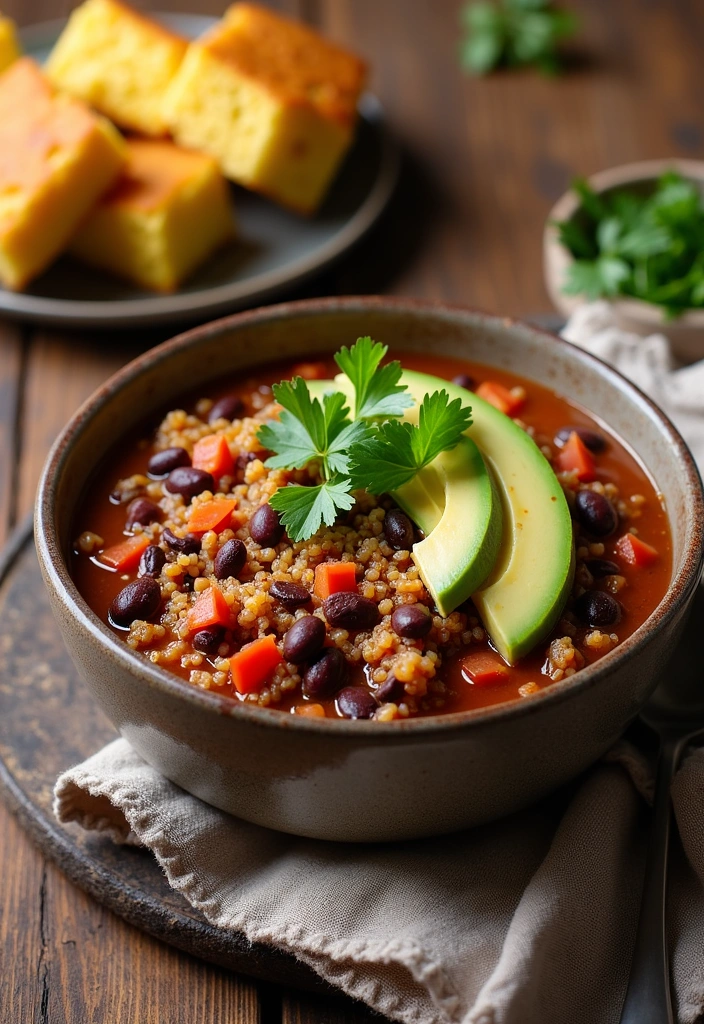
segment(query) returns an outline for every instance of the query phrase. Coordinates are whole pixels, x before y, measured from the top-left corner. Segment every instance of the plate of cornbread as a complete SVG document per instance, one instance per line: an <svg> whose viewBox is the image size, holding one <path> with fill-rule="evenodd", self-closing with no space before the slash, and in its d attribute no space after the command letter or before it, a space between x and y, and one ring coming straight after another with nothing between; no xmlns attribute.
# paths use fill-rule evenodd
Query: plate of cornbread
<svg viewBox="0 0 704 1024"><path fill-rule="evenodd" d="M393 192L399 169L399 150L386 127L379 101L365 90L368 70L363 60L307 26L254 3L234 2L219 19L187 14L143 14L120 0L84 0L68 18L20 30L0 15L0 313L24 319L72 325L117 327L202 319L269 299L318 271L348 251L377 220Z"/></svg>

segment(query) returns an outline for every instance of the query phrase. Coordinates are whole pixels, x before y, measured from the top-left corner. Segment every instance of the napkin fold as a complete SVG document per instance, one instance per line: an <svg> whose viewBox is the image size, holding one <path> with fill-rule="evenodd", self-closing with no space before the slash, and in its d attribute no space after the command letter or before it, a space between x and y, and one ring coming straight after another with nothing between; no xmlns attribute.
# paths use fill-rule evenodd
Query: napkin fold
<svg viewBox="0 0 704 1024"><path fill-rule="evenodd" d="M636 749L623 741L574 784L532 808L495 823L447 837L386 845L330 844L276 833L226 815L179 789L142 760L122 738L58 779L55 792L56 816L121 843L141 844L152 851L171 884L214 925L293 954L333 985L395 1021L418 1024L617 1024L626 988L640 902L651 773L648 763ZM672 979L679 1024L695 1024L704 1012L704 749L688 755L674 780L672 795L680 841L673 842L668 909ZM678 368L662 334L643 339L614 328L607 303L592 303L577 310L562 335L612 363L667 410L704 469L704 363Z"/></svg>
<svg viewBox="0 0 704 1024"><path fill-rule="evenodd" d="M152 851L173 886L214 925L292 953L332 984L394 1020L416 1024L616 1024L624 996L637 919L644 861L644 799L650 784L649 766L634 748L622 742L575 785L532 808L491 825L433 840L377 845L332 844L280 834L228 816L179 789L142 760L124 739L118 739L81 765L63 774L57 782L55 810L60 822L76 822L117 842L140 843ZM687 859L680 851L669 903L673 979L680 1022L693 1024L704 1010L704 750L690 754L675 780L672 799Z"/></svg>

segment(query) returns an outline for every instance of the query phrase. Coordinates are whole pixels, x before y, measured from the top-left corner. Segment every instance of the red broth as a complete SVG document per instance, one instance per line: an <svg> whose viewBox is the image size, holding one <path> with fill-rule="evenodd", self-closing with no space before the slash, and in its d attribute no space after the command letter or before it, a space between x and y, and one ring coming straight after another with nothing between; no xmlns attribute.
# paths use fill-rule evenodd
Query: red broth
<svg viewBox="0 0 704 1024"><path fill-rule="evenodd" d="M647 471L604 423L599 423L585 410L538 384L501 370L443 357L429 358L412 353L392 353L407 367L450 379L466 373L476 385L491 380L526 393L517 418L534 433L537 444L548 445L553 456L560 450L553 444L556 433L567 424L599 431L606 439L606 449L595 456L598 482L619 488L614 500L625 513L615 533L602 541L581 537L577 541L578 565L586 559L609 559L619 566L618 574L595 580L587 588L614 593L622 609L619 623L600 632L607 635L611 629L619 640L588 646L586 639L592 632L571 615L569 602L565 620L519 664L508 669L505 679L489 679L488 685L476 685L463 670L463 657L469 652L492 651L488 638L452 651L421 699L408 698L396 717L463 711L527 697L555 680L545 673L551 667L553 677L560 678L560 669L548 664L547 653L551 639L562 637L568 626L580 661L590 664L635 631L656 607L668 588L671 572L671 546L669 526L663 501ZM157 419L136 434L117 443L88 488L73 526L76 539L87 531L101 536L103 543L87 554L77 544L72 561L72 574L81 594L104 623L115 595L138 574L136 567L125 573L110 571L100 560L98 552L125 539L125 505L110 500L117 481L147 472L147 463L152 453ZM306 376L332 377L337 369L332 360L310 363L272 364L250 372L244 380L226 382L183 399L179 407L193 413L202 398L216 399L235 393L242 397L248 414L268 401L270 384L299 372ZM617 543L629 530L658 551L656 561L645 567L633 567L620 555ZM305 714L307 705L314 703L332 718L340 714L336 700L305 700L299 688L278 692L275 708ZM203 668L195 668L185 655L163 666L192 682ZM366 686L375 693L371 670L353 666L347 685ZM220 671L220 682L206 681L207 687L236 699L244 699ZM164 649L173 638L168 633L141 648L147 655ZM468 631L482 627L471 625L477 615L471 606L461 610L467 617ZM202 666L212 671L216 658L203 655ZM230 643L227 655L236 653L236 643ZM125 630L114 630L123 639Z"/></svg>

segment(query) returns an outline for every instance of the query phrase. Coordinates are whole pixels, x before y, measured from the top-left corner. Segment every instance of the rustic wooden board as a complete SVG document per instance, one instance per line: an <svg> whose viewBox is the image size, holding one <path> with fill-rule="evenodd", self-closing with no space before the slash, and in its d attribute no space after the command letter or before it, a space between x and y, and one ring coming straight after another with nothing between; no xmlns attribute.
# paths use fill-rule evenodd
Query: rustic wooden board
<svg viewBox="0 0 704 1024"><path fill-rule="evenodd" d="M51 813L54 780L62 770L85 759L117 734L78 677L53 620L34 549L30 523L26 522L12 536L0 563L0 779L8 803L46 855L56 862L68 877L97 900L135 926L168 943L205 960L251 976L320 993L334 992L308 967L291 956L214 927L179 894L173 891L150 852L113 844L110 840L86 833L77 826L61 826Z"/></svg>

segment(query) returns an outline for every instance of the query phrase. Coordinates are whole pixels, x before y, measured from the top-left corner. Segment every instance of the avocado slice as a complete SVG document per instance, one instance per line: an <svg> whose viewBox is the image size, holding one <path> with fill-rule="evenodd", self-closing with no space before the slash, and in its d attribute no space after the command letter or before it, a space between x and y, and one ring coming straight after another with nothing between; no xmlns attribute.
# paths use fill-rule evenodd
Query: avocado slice
<svg viewBox="0 0 704 1024"><path fill-rule="evenodd" d="M443 379L405 369L401 379L418 403L426 393L444 388L452 399L459 397L465 405L471 406L473 421L469 431L489 466L498 485L503 507L503 534L500 552L489 578L471 597L496 648L509 664L514 664L530 651L550 630L559 618L573 582L575 557L572 524L564 493L550 465L531 438L508 417L477 396Z"/></svg>
<svg viewBox="0 0 704 1024"><path fill-rule="evenodd" d="M441 615L446 616L471 596L488 577L498 556L502 538L502 503L495 484L473 439L465 436L453 449L443 452L409 482L391 493L402 509L408 513L427 536L413 546L412 556ZM334 381L309 381L309 391L318 398L333 390L341 390L352 400L351 385L345 374L338 374ZM438 390L433 387L413 396L419 404L406 411L406 419L417 422L420 402L428 390Z"/></svg>

